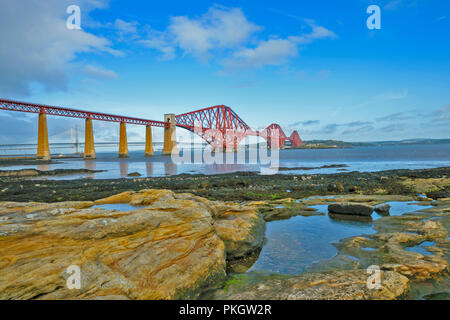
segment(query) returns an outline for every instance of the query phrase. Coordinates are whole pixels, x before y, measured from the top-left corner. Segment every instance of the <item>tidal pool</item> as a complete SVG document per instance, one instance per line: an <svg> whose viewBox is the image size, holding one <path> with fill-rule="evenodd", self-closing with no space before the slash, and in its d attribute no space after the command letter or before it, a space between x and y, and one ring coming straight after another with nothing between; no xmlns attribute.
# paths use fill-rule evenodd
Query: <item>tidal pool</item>
<svg viewBox="0 0 450 320"><path fill-rule="evenodd" d="M430 247L434 246L435 243L432 241L424 241L424 242L417 246L411 247L406 247L405 249L408 251L410 251L422 254L423 255L431 255L432 253L428 251L425 247Z"/></svg>
<svg viewBox="0 0 450 320"><path fill-rule="evenodd" d="M266 228L266 242L257 260L247 272L256 271L265 271L283 274L298 274L306 271L307 268L320 261L331 258L337 254L337 250L332 244L344 238L361 235L369 235L375 233L373 226L373 221L382 217L374 212L371 219L360 220L345 220L333 218L327 215L306 217L302 216L296 216L286 220L268 222ZM413 202L395 202L387 202L391 207L391 215L400 215L408 212L412 212L426 209L432 206L426 206L418 205ZM327 213L328 204L310 206L319 212ZM410 250L425 250L424 248Z"/></svg>
<svg viewBox="0 0 450 320"><path fill-rule="evenodd" d="M111 204L95 205L91 208L101 208L109 210L128 211L138 209L139 207L134 206L127 203L120 203L118 204Z"/></svg>

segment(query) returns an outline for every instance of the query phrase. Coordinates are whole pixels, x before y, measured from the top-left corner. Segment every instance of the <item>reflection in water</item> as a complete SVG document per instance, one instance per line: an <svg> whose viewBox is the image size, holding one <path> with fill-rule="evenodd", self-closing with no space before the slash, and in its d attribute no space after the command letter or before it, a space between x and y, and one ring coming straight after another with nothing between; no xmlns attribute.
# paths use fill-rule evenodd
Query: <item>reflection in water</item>
<svg viewBox="0 0 450 320"><path fill-rule="evenodd" d="M95 205L91 207L94 208L101 208L109 210L111 210L126 211L135 210L139 208L140 207L129 205L131 204L125 203L121 203L119 204L111 204Z"/></svg>
<svg viewBox="0 0 450 320"><path fill-rule="evenodd" d="M49 164L38 164L37 166L37 170L44 171L49 171L50 169L50 168Z"/></svg>
<svg viewBox="0 0 450 320"><path fill-rule="evenodd" d="M435 246L435 242L431 241L424 241L424 242L417 246L411 247L406 247L405 249L408 251L419 253L423 255L431 255L432 253L425 248L428 247L433 247Z"/></svg>
<svg viewBox="0 0 450 320"><path fill-rule="evenodd" d="M124 161L120 161L119 163L120 169L120 175L122 178L126 178L128 174L128 162Z"/></svg>
<svg viewBox="0 0 450 320"><path fill-rule="evenodd" d="M450 144L429 145L368 147L358 147L346 149L300 149L280 150L280 167L319 167L334 164L346 164L349 171L373 171L397 169L421 169L448 166ZM158 149L151 161L153 165L153 176L163 176L173 173L216 174L240 171L255 171L260 172L263 165L248 163L246 156L246 164L235 163L230 165L223 164L209 165L191 156L192 162L177 164L176 170L172 163L164 164L170 161L170 157L163 156ZM95 174L95 179L111 179L125 177L124 171L120 172L117 162L123 161L117 159L117 152L98 152L96 161L98 164L97 169L105 170ZM17 170L27 168L35 168L40 170L73 169L85 168L85 161L81 158L69 158L65 159L59 159L48 165L28 165L8 166L9 170ZM150 159L144 157L143 150L135 150L130 152L134 170L138 171L145 176L146 164ZM327 174L339 172L339 168L329 168L322 169L285 171L286 174ZM83 175L76 175L64 176L54 175L48 179L73 179L83 177Z"/></svg>
<svg viewBox="0 0 450 320"><path fill-rule="evenodd" d="M168 161L164 163L165 175L176 175L177 173L177 165L175 164L171 161Z"/></svg>
<svg viewBox="0 0 450 320"><path fill-rule="evenodd" d="M335 221L344 223L347 222L351 223L352 221L354 224L363 223L361 224L367 223L371 223L373 220L371 216L352 215L340 214L328 213L328 216Z"/></svg>
<svg viewBox="0 0 450 320"><path fill-rule="evenodd" d="M285 220L268 222L266 226L266 234L267 242L263 248L257 262L248 271L254 271L254 270L274 272L285 274L297 274L306 271L306 269L316 262L331 258L337 254L337 249L331 244L343 238L359 235L375 233L374 232L372 223L367 223L356 221L334 220L325 215L323 216L314 216L308 217L298 216Z"/></svg>
<svg viewBox="0 0 450 320"><path fill-rule="evenodd" d="M208 165L204 167L205 174L222 174L232 172L240 171L244 171L245 170L245 166L240 164L211 164L213 165Z"/></svg>
<svg viewBox="0 0 450 320"><path fill-rule="evenodd" d="M146 173L147 177L152 177L153 175L153 163L151 162L146 162Z"/></svg>
<svg viewBox="0 0 450 320"><path fill-rule="evenodd" d="M95 160L85 160L85 168L88 170L96 170L96 164ZM95 177L95 173L91 173L85 176L88 178L90 178L94 179Z"/></svg>
<svg viewBox="0 0 450 320"><path fill-rule="evenodd" d="M230 273L230 272L243 273L247 271L258 259L261 251L261 249L257 249L252 253L242 258L234 259L227 261L227 272Z"/></svg>

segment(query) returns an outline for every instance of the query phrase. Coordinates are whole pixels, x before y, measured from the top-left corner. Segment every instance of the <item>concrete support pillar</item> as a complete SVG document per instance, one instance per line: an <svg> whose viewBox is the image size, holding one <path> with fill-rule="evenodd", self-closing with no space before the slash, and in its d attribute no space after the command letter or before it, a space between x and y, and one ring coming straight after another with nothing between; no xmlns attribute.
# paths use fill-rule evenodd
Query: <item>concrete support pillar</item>
<svg viewBox="0 0 450 320"><path fill-rule="evenodd" d="M165 114L164 117L164 122L169 122L170 126L164 128L164 140L163 155L170 155L175 153L179 153L176 145L176 124L175 115L173 114Z"/></svg>
<svg viewBox="0 0 450 320"><path fill-rule="evenodd" d="M121 122L120 125L120 132L119 151L119 158L127 158L129 157L127 139L126 128L126 124L125 122Z"/></svg>
<svg viewBox="0 0 450 320"><path fill-rule="evenodd" d="M148 125L146 127L146 133L145 152L145 157L149 157L154 155L154 151L152 143L152 134L151 127L152 126Z"/></svg>
<svg viewBox="0 0 450 320"><path fill-rule="evenodd" d="M87 159L96 159L94 140L93 128L92 119L87 118L85 122L85 143L84 158Z"/></svg>
<svg viewBox="0 0 450 320"><path fill-rule="evenodd" d="M42 113L39 114L38 125L38 138L37 155L37 159L42 160L50 160L50 154L48 138L47 122L46 118L46 114Z"/></svg>

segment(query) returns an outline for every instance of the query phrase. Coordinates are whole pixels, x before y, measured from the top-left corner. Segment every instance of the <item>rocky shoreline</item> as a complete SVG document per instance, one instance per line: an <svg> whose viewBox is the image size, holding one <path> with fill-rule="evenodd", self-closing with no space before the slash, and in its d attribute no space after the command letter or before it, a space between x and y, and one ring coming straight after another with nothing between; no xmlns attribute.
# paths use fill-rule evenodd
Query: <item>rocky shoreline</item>
<svg viewBox="0 0 450 320"><path fill-rule="evenodd" d="M22 169L18 170L0 170L0 177L34 177L41 176L39 177L57 176L61 176L79 174L91 174L105 171L103 170L77 169L62 169L50 170L46 171L34 169Z"/></svg>
<svg viewBox="0 0 450 320"><path fill-rule="evenodd" d="M450 197L450 188L446 183L450 174L450 167L416 170L394 170L374 172L345 172L333 174L306 174L298 175L292 174L262 175L252 172L240 172L218 175L195 175L183 174L174 176L147 178L92 180L88 178L84 179L64 180L46 180L38 181L39 178L31 180L24 177L1 177L0 182L0 201L34 201L47 202L70 201L92 201L126 191L136 191L144 189L168 189L178 193L191 193L212 200L243 202L247 201L283 199L288 197L299 199L311 196L346 194L404 195L415 196L419 193L423 193L432 199Z"/></svg>
<svg viewBox="0 0 450 320"><path fill-rule="evenodd" d="M370 173L353 172L330 175L290 175L262 176L246 173L211 176L179 176L160 178L58 181L31 181L21 177L6 177L1 179L0 207L0 299L391 299L420 298L425 291L431 298L448 293L450 206L448 168L423 170L398 170ZM398 216L384 216L373 223L376 233L342 239L335 245L339 253L331 259L318 262L300 275L285 275L246 271L255 262L264 243L266 223L295 216L324 215L309 206L318 204L351 203L375 206L390 201L415 201L425 209ZM66 289L67 269L71 265L79 265L82 272L82 288L78 290ZM368 289L366 268L371 265L380 266L383 287L379 290ZM427 255L406 249L430 242ZM137 207L123 210L100 207L106 204L125 204ZM421 289L427 281L433 281L434 289Z"/></svg>

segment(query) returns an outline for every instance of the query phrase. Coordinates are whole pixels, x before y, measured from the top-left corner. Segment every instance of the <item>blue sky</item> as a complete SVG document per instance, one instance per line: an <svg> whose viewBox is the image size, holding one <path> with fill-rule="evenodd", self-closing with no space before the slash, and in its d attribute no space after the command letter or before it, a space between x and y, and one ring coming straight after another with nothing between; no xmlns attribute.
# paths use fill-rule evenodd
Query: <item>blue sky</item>
<svg viewBox="0 0 450 320"><path fill-rule="evenodd" d="M52 0L46 1L29 0L0 3L0 36L7 45L0 48L0 97L162 120L164 113L182 113L217 104L229 105L252 127L261 128L275 122L280 124L288 135L295 128L303 139L334 139L354 141L394 140L412 138L450 138L450 3L445 0L413 0L273 1L192 1ZM34 139L35 116L0 112L0 142L27 142ZM64 140L67 136L67 127L84 124L78 120L51 118L50 134ZM65 11L69 4L79 4L82 13L81 30L68 30L65 26L68 15ZM368 6L373 4L381 7L381 30L369 30L366 25ZM96 122L96 141L114 139L119 131L115 125ZM130 127L130 139L140 140L143 136L143 129ZM155 139L159 139L161 133L155 132Z"/></svg>

